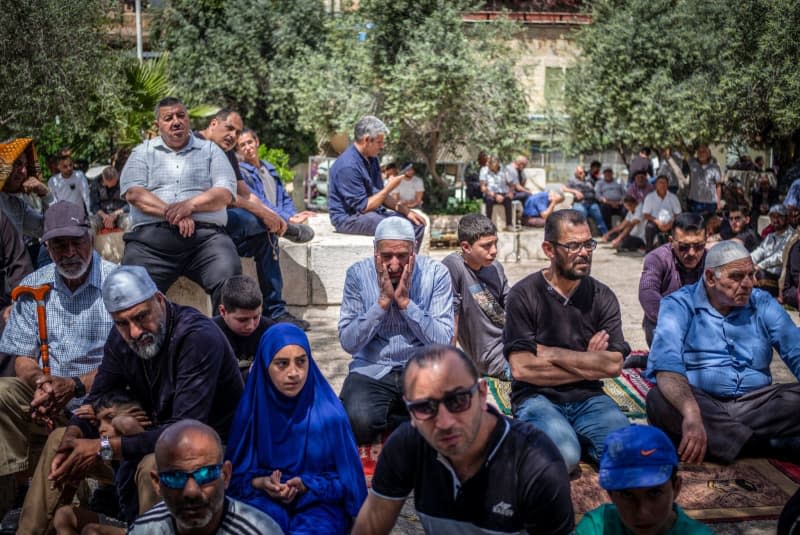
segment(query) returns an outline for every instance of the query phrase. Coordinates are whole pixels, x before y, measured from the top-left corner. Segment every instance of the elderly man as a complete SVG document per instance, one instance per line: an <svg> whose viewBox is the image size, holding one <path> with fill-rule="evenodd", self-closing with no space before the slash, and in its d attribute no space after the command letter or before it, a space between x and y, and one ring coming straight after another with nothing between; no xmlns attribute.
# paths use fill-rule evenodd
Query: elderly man
<svg viewBox="0 0 800 535"><path fill-rule="evenodd" d="M674 223L675 218L682 210L678 196L668 190L668 178L664 175L659 175L655 182L655 190L646 196L643 204L642 215L646 221L645 234L645 246L648 253L656 247L656 240L661 244L665 243Z"/></svg>
<svg viewBox="0 0 800 535"><path fill-rule="evenodd" d="M51 206L45 217L43 237L53 262L24 278L20 285L38 288L46 284L51 288L44 301L47 318L50 373L46 374L43 368L47 363L40 362L39 332L37 328L37 304L31 296L21 296L13 308L0 343L0 352L15 356L15 377L0 378L0 475L5 476L23 471L35 464L38 453L31 448L31 435L45 436L51 424L63 420L64 409L76 409L92 384L102 357L102 349L112 325L111 318L103 306L100 287L115 265L103 260L93 250L93 240L83 207L61 201Z"/></svg>
<svg viewBox="0 0 800 535"><path fill-rule="evenodd" d="M199 533L225 535L280 535L283 531L268 515L249 505L225 496L225 491L229 483L232 469L231 463L223 460L223 448L219 435L210 427L196 420L183 420L169 426L161 435L155 445L155 470L149 472L152 482L163 500L137 519L127 532L132 535L186 535Z"/></svg>
<svg viewBox="0 0 800 535"><path fill-rule="evenodd" d="M444 265L426 256L417 256L414 251L415 230L407 219L397 217L383 219L375 231L375 257L361 260L350 266L347 271L338 327L341 346L354 356L340 394L358 444L369 444L385 431L390 431L408 418L402 399L400 375L412 349L423 345L449 343L454 335L453 304L450 274Z"/></svg>
<svg viewBox="0 0 800 535"><path fill-rule="evenodd" d="M513 378L511 398L515 416L543 430L555 443L561 452L569 472L575 471L581 456L581 442L589 443L588 454L595 461L599 460L607 434L628 425L628 421L611 398L603 393L601 379L620 375L623 358L631 352L623 337L619 305L616 296L607 286L589 276L593 251L596 247L584 215L574 210L563 210L552 214L545 225L543 249L550 260L550 266L528 276L513 286L506 301L506 321L503 334L504 353L509 361Z"/></svg>
<svg viewBox="0 0 800 535"><path fill-rule="evenodd" d="M711 154L707 145L701 144L697 149L695 158L689 158L690 180L688 198L688 207L690 211L706 216L712 215L721 209L721 171L716 162L711 158Z"/></svg>
<svg viewBox="0 0 800 535"><path fill-rule="evenodd" d="M39 197L45 208L53 198L46 185L42 182L37 153L32 138L19 138L6 143L0 144L0 161L7 165L0 165L0 208L9 218L21 234L27 238L40 238L43 231L43 216L41 211L35 209L17 194L30 193Z"/></svg>
<svg viewBox="0 0 800 535"><path fill-rule="evenodd" d="M513 200L518 200L524 204L526 200L531 194L529 190L525 188L525 184L526 180L523 172L528 164L528 160L524 155L519 155L510 163L505 166L505 172L510 182L509 186L513 193Z"/></svg>
<svg viewBox="0 0 800 535"><path fill-rule="evenodd" d="M353 531L353 535L382 535L390 532L409 494L413 491L415 508L426 533L530 533L567 534L572 532L574 522L568 477L557 449L544 433L530 424L504 417L487 403L487 385L479 376L474 364L461 350L451 346L433 346L418 350L408 362L402 382L405 403L413 419L392 434L381 453L369 496L358 514Z"/></svg>
<svg viewBox="0 0 800 535"><path fill-rule="evenodd" d="M675 218L669 243L661 246L648 253L644 260L643 269L639 283L639 301L644 311L643 326L648 346L652 345L653 335L659 314L659 307L663 298L682 287L697 282L701 276L706 244L706 232L702 216L686 211Z"/></svg>
<svg viewBox="0 0 800 535"><path fill-rule="evenodd" d="M788 222L788 213L786 207L780 203L771 207L769 211L770 223L773 230L750 254L756 270L756 286L768 292L774 297L778 297L778 284L783 264L783 256L784 250L792 235L792 231Z"/></svg>
<svg viewBox="0 0 800 535"><path fill-rule="evenodd" d="M109 393L124 391L143 406L149 424L142 433L118 437L98 437L96 429L88 423L91 413L72 417L68 427L58 429L51 434L34 476L31 489L23 507L20 528L25 533L42 533L59 500L59 491L53 488L84 477L97 458L121 461L114 477L119 492L121 517L129 522L159 501L148 478L154 462L152 455L156 441L167 426L181 419L191 418L207 422L225 439L244 386L236 359L224 335L211 320L194 309L168 302L141 266L123 266L111 273L103 284L102 297L115 325L106 342L102 362L85 403L89 404ZM108 468L93 466L108 478Z"/></svg>
<svg viewBox="0 0 800 535"><path fill-rule="evenodd" d="M424 220L390 194L399 184L402 179L400 175L389 178L385 183L381 177L378 155L383 149L388 129L383 122L373 116L364 116L354 126L354 143L338 157L330 169L328 205L331 221L337 232L348 234L373 235L378 224L387 217L401 215L413 222L416 239L416 248L419 248L424 232Z"/></svg>
<svg viewBox="0 0 800 535"><path fill-rule="evenodd" d="M237 200L227 210L226 230L235 244L239 255L254 258L264 307L264 313L274 321L293 323L305 330L309 330L309 323L290 314L282 297L283 282L279 259L278 236L282 235L294 241L309 241L313 236L313 231L308 227L287 223L265 196L264 191L272 177L268 175L263 178L257 173L255 179L246 179L236 155L236 148L244 125L239 114L228 109L221 109L211 120L207 128L197 133L198 137L212 141L224 151L237 177ZM256 159L258 145L255 145Z"/></svg>
<svg viewBox="0 0 800 535"><path fill-rule="evenodd" d="M546 220L555 211L555 206L563 202L564 196L559 192L554 190L532 193L526 200L523 206L522 221L522 225L538 228L544 227Z"/></svg>
<svg viewBox="0 0 800 535"><path fill-rule="evenodd" d="M219 289L227 278L241 273L241 265L235 245L225 230L227 219L226 206L235 200L236 180L234 171L222 150L214 143L200 139L190 133L188 113L183 103L175 97L167 97L157 104L155 112L159 136L144 142L134 149L121 174L121 191L130 205L131 230L123 236L126 245L122 263L126 265L140 265L145 266L161 292L165 293L177 278L184 275L197 283L212 296L213 310L217 310L219 303Z"/></svg>
<svg viewBox="0 0 800 535"><path fill-rule="evenodd" d="M586 176L586 173L582 167L578 166L575 171L573 177L569 179L566 185L562 185L562 192L570 193L574 196L573 209L593 219L601 235L607 234L608 229L604 220L596 197L595 186Z"/></svg>
<svg viewBox="0 0 800 535"><path fill-rule="evenodd" d="M795 376L800 378L800 332L778 302L765 292L754 288L756 271L749 253L741 243L732 240L719 242L707 252L702 281L678 290L663 300L646 375L657 383L647 396L648 420L662 429L678 444L678 452L684 462L698 463L707 458L729 464L742 454L788 454L797 461L800 442L800 387L797 383L773 385L770 371L773 349L777 351Z"/></svg>

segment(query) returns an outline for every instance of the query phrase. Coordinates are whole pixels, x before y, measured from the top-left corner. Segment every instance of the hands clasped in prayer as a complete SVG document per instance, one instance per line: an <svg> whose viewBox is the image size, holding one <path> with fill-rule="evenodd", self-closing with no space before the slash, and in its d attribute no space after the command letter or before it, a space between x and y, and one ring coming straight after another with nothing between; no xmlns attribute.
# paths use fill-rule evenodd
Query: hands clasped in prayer
<svg viewBox="0 0 800 535"><path fill-rule="evenodd" d="M36 389L30 405L31 409L31 417L35 422L47 426L49 430L54 428L53 418L60 413L69 401L74 397L75 383L69 378L65 378L48 375L40 377L36 382Z"/></svg>
<svg viewBox="0 0 800 535"><path fill-rule="evenodd" d="M260 477L252 479L252 485L254 488L264 490L271 498L279 501L285 504L289 504L298 496L305 493L308 490L299 476L294 477L288 480L284 483L281 482L281 474L280 470L275 470L268 476Z"/></svg>
<svg viewBox="0 0 800 535"><path fill-rule="evenodd" d="M388 309L393 301L397 303L398 307L402 310L406 309L410 300L409 291L415 260L415 256L412 251L406 254L410 254L407 262L404 267L402 261L395 261L397 255L390 255L390 262L384 263L382 256L386 254L379 251L375 255L375 260L376 268L380 290L379 304L384 310Z"/></svg>

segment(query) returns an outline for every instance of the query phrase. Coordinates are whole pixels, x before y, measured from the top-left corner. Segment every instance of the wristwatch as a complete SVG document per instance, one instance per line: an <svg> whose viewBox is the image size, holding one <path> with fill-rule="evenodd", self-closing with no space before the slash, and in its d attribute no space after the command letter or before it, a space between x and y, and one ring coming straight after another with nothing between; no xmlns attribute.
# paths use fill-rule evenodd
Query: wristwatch
<svg viewBox="0 0 800 535"><path fill-rule="evenodd" d="M74 381L75 385L74 393L74 397L77 398L83 397L86 393L86 387L78 376L70 378Z"/></svg>
<svg viewBox="0 0 800 535"><path fill-rule="evenodd" d="M113 455L114 453L108 436L101 436L100 441L100 449L98 454L100 458L105 461L109 461L113 460Z"/></svg>

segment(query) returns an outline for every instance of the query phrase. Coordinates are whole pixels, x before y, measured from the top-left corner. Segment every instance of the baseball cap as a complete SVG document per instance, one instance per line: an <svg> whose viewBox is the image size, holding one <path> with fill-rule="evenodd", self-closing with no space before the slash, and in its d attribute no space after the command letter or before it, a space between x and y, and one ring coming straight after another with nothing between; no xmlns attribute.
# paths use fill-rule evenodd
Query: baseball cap
<svg viewBox="0 0 800 535"><path fill-rule="evenodd" d="M44 232L42 238L45 241L55 238L62 237L70 237L77 238L86 235L90 230L90 226L83 207L67 201L60 201L53 204L46 210L44 218Z"/></svg>
<svg viewBox="0 0 800 535"><path fill-rule="evenodd" d="M678 463L677 455L673 444L663 431L653 426L632 425L609 434L605 442L605 450L600 462L599 480L601 487L607 490L621 490L635 488L647 488L660 485L669 480Z"/></svg>
<svg viewBox="0 0 800 535"><path fill-rule="evenodd" d="M402 174L406 173L408 170L413 169L413 163L409 162L406 162L402 167L399 172Z"/></svg>

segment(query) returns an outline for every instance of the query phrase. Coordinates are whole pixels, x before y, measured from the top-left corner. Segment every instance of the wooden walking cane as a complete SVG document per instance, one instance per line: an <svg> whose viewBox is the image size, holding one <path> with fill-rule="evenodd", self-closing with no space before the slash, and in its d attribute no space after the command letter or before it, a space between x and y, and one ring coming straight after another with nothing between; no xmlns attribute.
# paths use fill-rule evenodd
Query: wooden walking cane
<svg viewBox="0 0 800 535"><path fill-rule="evenodd" d="M50 286L46 284L37 287L25 286L18 286L13 289L11 293L12 300L15 301L22 295L29 295L35 300L37 307L37 316L39 336L40 353L43 372L46 376L50 376L49 355L46 319L45 297L50 290Z"/></svg>

